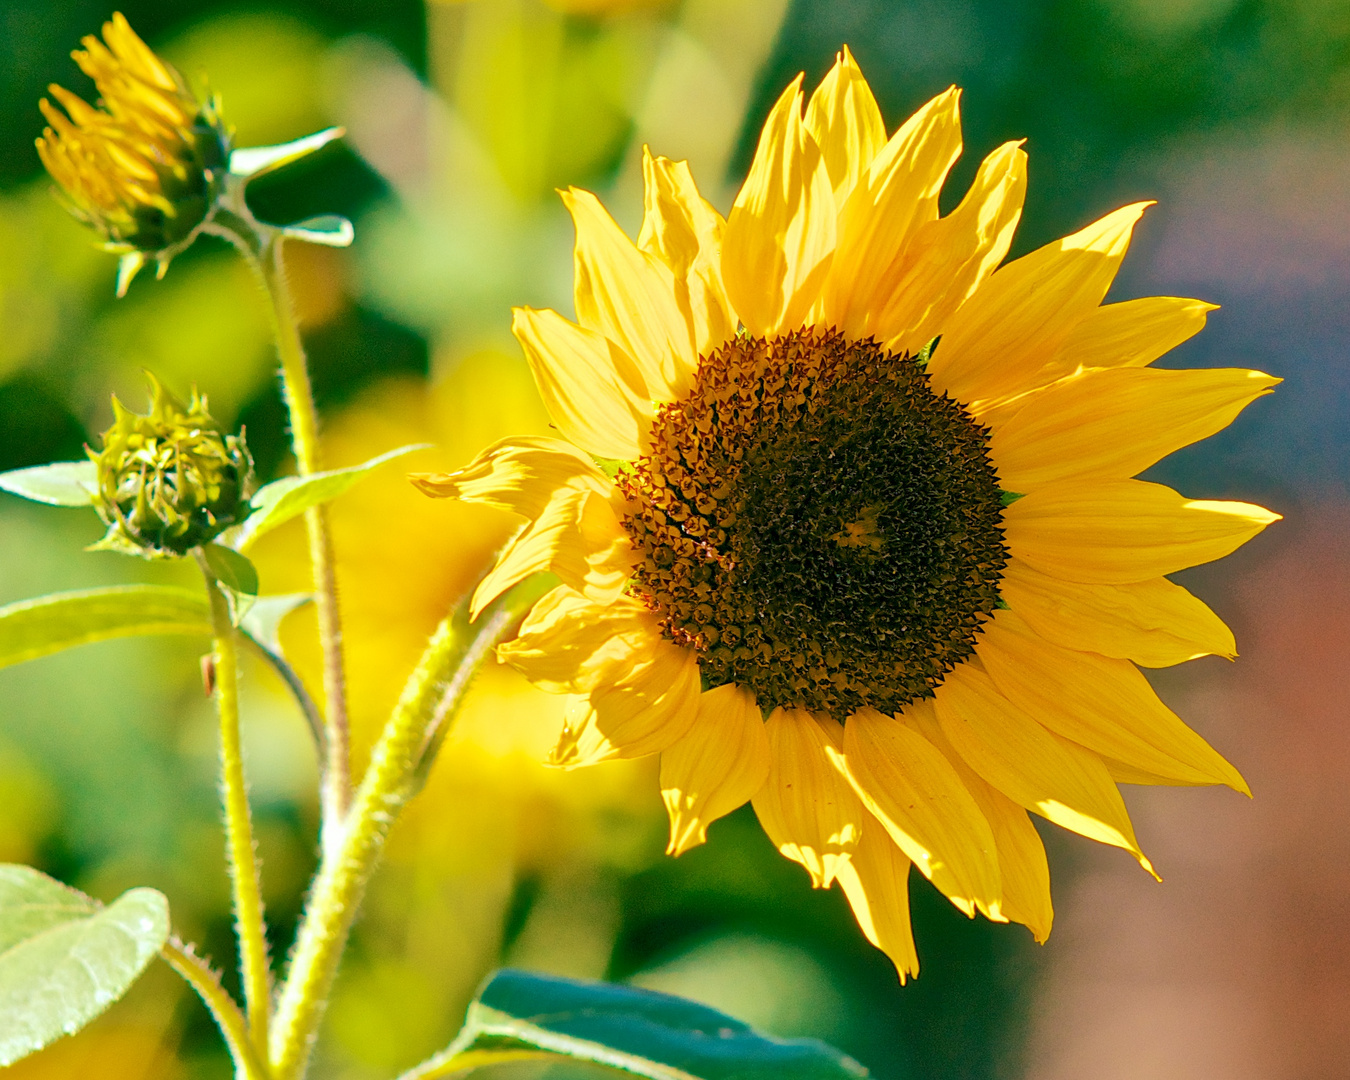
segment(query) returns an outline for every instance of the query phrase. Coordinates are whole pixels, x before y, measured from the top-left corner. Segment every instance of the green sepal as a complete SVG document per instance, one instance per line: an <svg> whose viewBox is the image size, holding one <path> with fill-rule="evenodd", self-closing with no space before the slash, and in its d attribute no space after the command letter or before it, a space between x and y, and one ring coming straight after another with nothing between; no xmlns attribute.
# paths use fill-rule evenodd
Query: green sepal
<svg viewBox="0 0 1350 1080"><path fill-rule="evenodd" d="M266 146L234 149L229 155L229 173L250 180L273 171L313 153L345 135L345 128L332 127L286 143Z"/></svg>
<svg viewBox="0 0 1350 1080"><path fill-rule="evenodd" d="M181 634L211 636L212 630L209 607L200 593L173 587L152 585L127 585L47 595L0 608L0 668L58 652L79 645L123 637L156 634Z"/></svg>
<svg viewBox="0 0 1350 1080"><path fill-rule="evenodd" d="M235 545L240 550L246 550L263 535L302 514L309 509L338 497L381 465L414 451L428 448L431 444L422 443L401 447L349 468L316 473L305 477L287 477L263 486L252 498L252 512L244 524Z"/></svg>
<svg viewBox="0 0 1350 1080"><path fill-rule="evenodd" d="M720 1011L681 998L613 984L581 981L512 970L495 972L470 1005L463 1030L449 1049L406 1075L405 1080L426 1080L498 1061L547 1056L584 1061L654 1080L856 1080L869 1074L857 1061L815 1039L780 1039L759 1032Z"/></svg>
<svg viewBox="0 0 1350 1080"><path fill-rule="evenodd" d="M50 505L74 507L92 507L98 486L97 467L93 461L57 462L0 473L0 489L33 501Z"/></svg>
<svg viewBox="0 0 1350 1080"><path fill-rule="evenodd" d="M916 364L921 368L927 367L941 339L941 335L937 335L923 346L914 358Z"/></svg>
<svg viewBox="0 0 1350 1080"><path fill-rule="evenodd" d="M351 245L355 238L354 226L347 218L337 215L329 214L309 218L281 228L281 232L287 237L334 248L345 248Z"/></svg>
<svg viewBox="0 0 1350 1080"><path fill-rule="evenodd" d="M78 1031L124 995L167 941L170 927L167 901L161 893L149 888L132 889L107 907L29 867L0 863L0 1067L6 1067L66 1035Z"/></svg>
<svg viewBox="0 0 1350 1080"><path fill-rule="evenodd" d="M1005 508L1022 498L1025 497L1025 493L1021 493L1002 491L1000 494L1000 499L1001 505Z"/></svg>

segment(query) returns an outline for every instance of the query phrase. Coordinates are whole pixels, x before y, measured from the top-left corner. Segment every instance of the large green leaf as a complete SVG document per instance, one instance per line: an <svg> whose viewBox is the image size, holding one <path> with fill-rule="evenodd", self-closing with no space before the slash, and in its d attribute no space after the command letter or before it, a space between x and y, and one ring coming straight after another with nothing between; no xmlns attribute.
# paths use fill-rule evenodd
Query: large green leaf
<svg viewBox="0 0 1350 1080"><path fill-rule="evenodd" d="M417 444L402 447L379 456L357 466L312 474L305 477L286 477L264 486L251 498L254 510L244 524L236 545L239 550L246 550L261 536L300 515L310 508L338 497L381 465L414 451L426 448L430 444Z"/></svg>
<svg viewBox="0 0 1350 1080"><path fill-rule="evenodd" d="M169 932L168 904L163 895L148 887L130 890L108 907L28 867L0 864L0 1067L8 1065L83 1027L124 994L166 942Z"/></svg>
<svg viewBox="0 0 1350 1080"><path fill-rule="evenodd" d="M53 594L0 608L0 668L83 644L132 635L161 634L211 635L212 629L209 609L204 598L191 591L167 586L131 585Z"/></svg>
<svg viewBox="0 0 1350 1080"><path fill-rule="evenodd" d="M90 506L97 487L97 469L93 461L59 462L0 473L0 489L33 501L59 506Z"/></svg>
<svg viewBox="0 0 1350 1080"><path fill-rule="evenodd" d="M491 977L469 1008L464 1029L447 1051L406 1075L406 1080L427 1080L482 1065L543 1054L586 1061L655 1080L858 1080L868 1074L860 1064L828 1045L813 1039L784 1040L763 1034L718 1010L673 996L606 983L587 982L504 969Z"/></svg>

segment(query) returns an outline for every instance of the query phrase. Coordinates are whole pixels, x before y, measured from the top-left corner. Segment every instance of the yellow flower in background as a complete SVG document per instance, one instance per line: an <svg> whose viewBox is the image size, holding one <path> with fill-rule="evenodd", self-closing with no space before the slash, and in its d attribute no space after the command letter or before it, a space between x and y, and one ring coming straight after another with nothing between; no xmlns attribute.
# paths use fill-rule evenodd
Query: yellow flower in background
<svg viewBox="0 0 1350 1080"><path fill-rule="evenodd" d="M44 98L39 105L49 125L36 143L43 164L62 189L70 212L102 235L110 250L126 254L147 254L158 258L162 269L173 254L189 244L210 210L229 158L230 138L212 102L198 101L179 73L147 47L119 12L103 28L103 42L90 34L72 55L101 95L97 108L57 84L49 88L61 109Z"/></svg>
<svg viewBox="0 0 1350 1080"><path fill-rule="evenodd" d="M575 324L552 311L517 309L514 325L554 424L567 439L505 439L460 472L418 478L426 492L501 507L527 522L474 595L477 609L530 573L550 568L564 583L540 601L501 655L544 689L572 696L553 762L566 766L658 753L674 855L703 842L709 823L749 800L779 852L805 866L816 888L841 882L865 935L892 958L902 980L918 969L908 918L907 877L912 863L963 912L1024 923L1043 941L1053 919L1045 852L1026 811L1143 857L1116 783L1246 785L1239 773L1159 700L1135 665L1168 666L1205 654L1235 655L1231 632L1204 604L1164 575L1226 555L1278 517L1247 503L1191 501L1168 488L1130 478L1174 450L1218 431L1279 380L1248 370L1155 371L1149 364L1203 327L1210 304L1165 296L1102 305L1145 204L1131 205L1001 268L1023 207L1026 154L1013 142L987 156L960 205L939 217L939 189L961 149L957 89L938 95L888 138L871 90L846 50L804 108L800 76L769 113L749 175L726 222L700 196L685 164L646 156L645 216L635 245L587 191L564 194L576 226Z"/></svg>

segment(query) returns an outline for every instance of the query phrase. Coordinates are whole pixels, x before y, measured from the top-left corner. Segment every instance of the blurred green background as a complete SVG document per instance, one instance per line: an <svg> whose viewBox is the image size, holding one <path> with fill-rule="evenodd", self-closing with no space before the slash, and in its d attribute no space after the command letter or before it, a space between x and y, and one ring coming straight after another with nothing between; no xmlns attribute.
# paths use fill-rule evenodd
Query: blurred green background
<svg viewBox="0 0 1350 1080"><path fill-rule="evenodd" d="M1168 882L1159 887L1115 854L1047 832L1059 926L1043 949L1021 929L967 921L914 874L914 919L923 975L906 988L857 930L839 891L813 893L802 870L776 856L747 808L712 828L709 845L670 861L651 761L557 774L538 765L558 724L557 703L496 670L485 673L427 791L398 832L341 977L315 1075L386 1078L448 1041L477 980L498 962L633 982L704 999L779 1034L823 1036L888 1080L1350 1077L1350 948L1337 930L1350 915L1349 681L1350 309L1350 4L1337 0L677 0L654 2L499 0L425 5L417 0L130 0L121 7L139 33L198 85L219 93L241 145L281 141L341 122L350 138L251 192L258 215L278 223L335 211L357 222L350 252L294 247L288 254L333 466L404 443L431 440L412 468L453 467L501 435L542 432L546 422L508 328L512 303L571 309L571 228L553 189L570 184L596 189L630 232L641 218L640 147L689 161L705 195L726 212L770 102L800 69L811 87L849 43L892 126L949 83L961 84L967 149L944 198L954 205L984 153L1007 138L1027 137L1031 182L1016 255L1137 198L1156 198L1112 296L1193 295L1225 305L1165 366L1258 366L1287 380L1227 431L1153 470L1192 497L1263 501L1290 519L1227 563L1182 575L1239 631L1240 663L1203 662L1158 675L1159 691L1252 779L1256 802L1206 790L1127 792L1143 841ZM111 13L92 0L0 2L0 470L78 456L110 421L109 393L140 407L145 367L182 393L195 381L223 421L244 424L264 480L290 468L264 310L245 269L225 248L201 241L158 284L147 275L115 302L115 265L52 200L33 146L47 82L91 94L68 52ZM26 861L105 898L135 883L164 889L181 927L232 974L223 858L215 799L214 721L196 675L200 641L105 644L0 672L0 861ZM433 504L410 491L397 467L358 488L334 510L359 745L367 747L430 628L479 571L510 525L487 511ZM246 735L277 955L283 956L314 857L313 760L300 719L263 670L245 672ZM87 1032L11 1070L16 1076L227 1077L228 1067L201 1008L160 971ZM23 504L0 498L0 602L122 580L177 580L180 570L79 550L100 533L90 515ZM259 552L266 592L304 588L303 538L283 530ZM303 613L287 624L287 645L308 674L316 665Z"/></svg>

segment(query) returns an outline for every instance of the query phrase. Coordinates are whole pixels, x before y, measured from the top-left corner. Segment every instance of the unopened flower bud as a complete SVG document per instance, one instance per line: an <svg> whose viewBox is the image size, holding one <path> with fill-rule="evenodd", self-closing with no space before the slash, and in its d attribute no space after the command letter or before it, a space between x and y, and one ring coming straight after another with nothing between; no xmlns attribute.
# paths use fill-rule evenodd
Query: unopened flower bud
<svg viewBox="0 0 1350 1080"><path fill-rule="evenodd" d="M61 109L44 98L39 105L49 124L36 144L44 165L63 190L69 210L103 236L109 249L124 255L120 292L147 257L156 259L162 269L173 255L190 243L212 209L228 166L231 139L212 102L200 102L178 72L146 46L119 12L103 27L103 41L88 35L73 56L83 71L93 79L101 97L96 108L58 85L49 88Z"/></svg>
<svg viewBox="0 0 1350 1080"><path fill-rule="evenodd" d="M131 413L114 397L115 424L103 434L103 450L89 455L98 466L98 490L94 503L109 530L94 548L116 550L151 558L181 556L248 517L252 482L252 460L242 435L227 435L209 413L206 400L195 391L186 407L151 376L151 408L148 416Z"/></svg>

